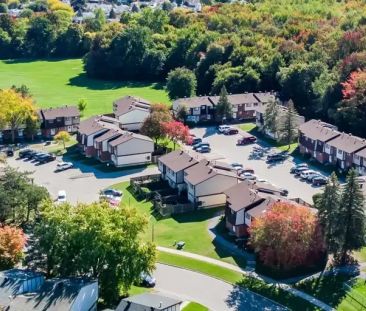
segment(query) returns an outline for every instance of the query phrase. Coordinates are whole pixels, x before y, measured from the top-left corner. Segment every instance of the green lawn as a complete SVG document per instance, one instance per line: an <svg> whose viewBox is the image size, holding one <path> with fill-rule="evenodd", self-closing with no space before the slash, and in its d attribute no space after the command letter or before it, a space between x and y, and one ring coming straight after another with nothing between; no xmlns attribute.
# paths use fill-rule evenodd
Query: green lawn
<svg viewBox="0 0 366 311"><path fill-rule="evenodd" d="M14 85L19 85L24 84L28 86L36 101L39 107L53 107L76 104L80 98L84 98L89 102L84 116L103 113L107 113L112 111L112 102L118 98L127 95L133 95L141 97L154 102L170 103L167 94L160 84L152 83L130 82L107 81L91 79L87 77L83 70L82 59L69 59L67 60L54 60L44 61L18 60L0 61L0 88L8 88Z"/></svg>
<svg viewBox="0 0 366 311"><path fill-rule="evenodd" d="M124 182L111 187L122 190L124 194L122 203L134 206L149 217L150 223L147 231L144 235L146 239L152 240L153 226L154 228L154 241L157 245L161 246L174 248L174 243L180 241L185 241L186 244L184 250L221 260L231 263L245 266L245 259L233 256L228 252L220 248L215 246L212 242L207 228L209 219L216 215L221 209L211 209L192 212L173 216L169 218L162 219L152 212L152 203L149 201L137 201L133 195L129 192L129 182Z"/></svg>
<svg viewBox="0 0 366 311"><path fill-rule="evenodd" d="M244 123L246 124L241 124L239 127L243 130L252 134L268 144L281 150L282 151L287 151L291 153L298 147L298 143L297 142L290 145L290 149L288 145L284 145L280 143L275 140L270 138L259 132L255 124L253 123Z"/></svg>
<svg viewBox="0 0 366 311"><path fill-rule="evenodd" d="M360 252L355 252L354 255L360 263L361 262L366 262L366 247L364 247L364 248L359 251Z"/></svg>
<svg viewBox="0 0 366 311"><path fill-rule="evenodd" d="M318 310L315 306L308 302L276 287L265 283L252 277L244 276L240 273L231 270L198 260L176 255L159 252L158 257L158 262L181 267L202 273L225 281L232 284L241 286L275 301L294 310L301 310L305 311Z"/></svg>
<svg viewBox="0 0 366 311"><path fill-rule="evenodd" d="M191 302L183 308L182 311L209 311L207 310L209 309L204 306L198 303L195 302Z"/></svg>
<svg viewBox="0 0 366 311"><path fill-rule="evenodd" d="M366 285L365 280L359 280L351 281L351 289L347 291L343 284L349 281L349 276L338 275L336 276L326 276L298 283L296 287L301 290L308 293L313 296L318 298L340 311L349 311L366 310Z"/></svg>

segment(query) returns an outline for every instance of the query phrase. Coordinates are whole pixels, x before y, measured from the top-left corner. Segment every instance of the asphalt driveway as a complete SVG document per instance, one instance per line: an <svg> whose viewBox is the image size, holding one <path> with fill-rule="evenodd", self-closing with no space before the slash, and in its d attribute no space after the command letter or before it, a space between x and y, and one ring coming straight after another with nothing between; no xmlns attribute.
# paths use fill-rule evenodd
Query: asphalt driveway
<svg viewBox="0 0 366 311"><path fill-rule="evenodd" d="M65 190L67 195L67 201L71 203L81 202L86 203L90 203L99 199L99 191L113 184L128 180L132 177L148 174L152 174L157 172L157 167L144 167L121 170L109 172L104 172L91 165L86 164L76 161L74 163L75 168L63 172L55 173L54 171L58 162L62 160L61 158L49 163L41 165L36 165L28 160L18 159L14 158L8 158L8 164L13 167L17 168L21 171L27 171L32 172L32 176L36 184L46 187L53 198L56 198L59 190Z"/></svg>
<svg viewBox="0 0 366 311"><path fill-rule="evenodd" d="M208 276L188 270L161 264L157 264L157 268L154 275L156 279L156 285L155 289L162 293L172 296L176 296L183 300L191 301L195 301L206 306L211 310L216 311L243 311L272 310L282 311L287 309L266 298L249 291Z"/></svg>
<svg viewBox="0 0 366 311"><path fill-rule="evenodd" d="M212 153L216 159L226 159L227 162L231 163L235 162L243 164L246 167L250 167L254 169L257 176L268 181L273 184L286 189L289 191L289 198L300 198L309 203L312 203L312 196L322 190L318 187L314 187L310 184L301 181L293 176L290 172L291 167L296 163L296 159L292 157L281 163L271 164L266 163L266 157L258 158L253 156L252 152L254 146L268 147L268 144L259 140L257 144L242 146L236 146L237 139L241 137L240 134L227 136L222 134L218 134L215 127L209 127L207 128L195 128L191 130L191 132L205 141L210 143L211 147ZM274 148L268 150L268 152L278 151ZM210 157L210 153L206 155Z"/></svg>

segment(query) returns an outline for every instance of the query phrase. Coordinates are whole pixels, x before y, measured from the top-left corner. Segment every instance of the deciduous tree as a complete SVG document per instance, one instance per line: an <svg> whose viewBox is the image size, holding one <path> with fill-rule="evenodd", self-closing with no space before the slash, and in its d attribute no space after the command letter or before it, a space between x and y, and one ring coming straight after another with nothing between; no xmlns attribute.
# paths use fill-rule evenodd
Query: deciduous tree
<svg viewBox="0 0 366 311"><path fill-rule="evenodd" d="M15 142L15 131L18 130L21 125L25 124L26 120L29 118L35 119L37 116L35 105L34 105L32 100L28 97L24 97L16 91L12 89L6 90L0 90L0 127L9 127L11 131L12 135L12 142Z"/></svg>
<svg viewBox="0 0 366 311"><path fill-rule="evenodd" d="M196 92L196 88L197 84L196 78L193 72L187 68L181 67L182 68L177 68L169 72L167 79L167 86L168 94L171 99L174 99L194 96Z"/></svg>
<svg viewBox="0 0 366 311"><path fill-rule="evenodd" d="M26 237L22 230L15 227L9 226L2 226L0 229L0 268L1 270L13 268L23 257L23 250L25 246L26 242Z"/></svg>
<svg viewBox="0 0 366 311"><path fill-rule="evenodd" d="M88 104L86 99L82 98L83 99L79 99L78 104L78 108L80 112L81 115L83 116L85 109L86 109Z"/></svg>
<svg viewBox="0 0 366 311"><path fill-rule="evenodd" d="M180 141L184 143L188 142L190 138L189 132L189 128L182 123L183 122L175 121L169 121L171 122L167 122L163 123L163 124L165 135L171 139L173 143L173 148L175 151L176 144L179 140Z"/></svg>
<svg viewBox="0 0 366 311"><path fill-rule="evenodd" d="M100 203L86 204L55 206L51 203L46 205L42 211L41 218L35 229L35 236L38 242L37 248L45 258L44 265L49 276L90 276L99 280L101 288L101 297L108 303L116 303L121 292L126 293L133 283L138 281L142 272L151 272L155 263L155 246L151 243L143 241L141 237L147 226L147 218L140 213L136 209L125 206L118 208L111 208L107 202Z"/></svg>
<svg viewBox="0 0 366 311"><path fill-rule="evenodd" d="M322 256L325 248L321 231L316 215L311 212L309 208L285 202L275 202L262 217L256 219L250 228L250 241L263 264L272 268L283 270L290 270L298 267L315 264Z"/></svg>
<svg viewBox="0 0 366 311"><path fill-rule="evenodd" d="M63 144L63 148L66 149L66 142L69 142L71 139L71 135L66 131L60 131L54 136L54 140L59 143L61 143Z"/></svg>

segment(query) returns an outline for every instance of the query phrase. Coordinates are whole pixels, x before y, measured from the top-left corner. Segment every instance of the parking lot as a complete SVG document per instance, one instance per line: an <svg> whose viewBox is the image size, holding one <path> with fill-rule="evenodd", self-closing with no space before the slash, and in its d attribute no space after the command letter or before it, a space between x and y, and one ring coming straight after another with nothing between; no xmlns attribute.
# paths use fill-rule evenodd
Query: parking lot
<svg viewBox="0 0 366 311"><path fill-rule="evenodd" d="M268 153L275 152L276 148L271 148L266 143L259 140L256 144L241 146L236 145L237 140L241 137L240 134L232 135L227 135L219 134L214 126L206 128L196 128L190 131L197 137L202 138L204 142L210 143L211 153L203 154L209 158L226 161L230 163L236 162L244 165L244 167L249 167L255 170L255 174L259 178L264 179L271 183L289 191L289 198L300 198L309 203L312 203L312 196L322 190L300 180L290 173L290 169L294 166L297 161L292 156L283 162L273 163L270 164L266 163L266 156L260 157L254 156L253 151L254 146L268 147Z"/></svg>
<svg viewBox="0 0 366 311"><path fill-rule="evenodd" d="M8 164L13 167L17 168L22 171L27 171L32 172L31 176L36 184L41 185L47 188L53 198L56 198L59 190L66 190L67 202L74 203L78 202L89 203L98 200L100 190L108 187L113 184L124 181L128 181L132 177L152 173L156 173L157 169L154 167L143 168L145 167L121 170L114 172L103 172L90 165L84 164L77 161L73 162L74 168L62 172L54 173L57 163L61 162L63 158L59 157L55 161L40 165L38 165L32 161L24 160L13 157L8 159Z"/></svg>

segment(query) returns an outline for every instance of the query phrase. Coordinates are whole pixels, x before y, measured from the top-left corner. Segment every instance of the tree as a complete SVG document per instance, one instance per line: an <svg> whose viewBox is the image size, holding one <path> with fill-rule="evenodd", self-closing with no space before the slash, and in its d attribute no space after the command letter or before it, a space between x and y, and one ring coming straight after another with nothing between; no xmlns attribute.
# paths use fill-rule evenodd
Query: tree
<svg viewBox="0 0 366 311"><path fill-rule="evenodd" d="M70 3L73 8L75 12L82 11L85 9L86 4L86 0L71 0Z"/></svg>
<svg viewBox="0 0 366 311"><path fill-rule="evenodd" d="M279 109L278 105L275 100L271 100L266 104L265 108L264 117L264 123L263 130L268 133L272 133L276 138L278 131L278 125Z"/></svg>
<svg viewBox="0 0 366 311"><path fill-rule="evenodd" d="M22 230L15 227L9 226L2 226L0 229L0 269L3 270L12 268L22 259L23 255L23 250L26 244L26 237Z"/></svg>
<svg viewBox="0 0 366 311"><path fill-rule="evenodd" d="M250 228L250 242L261 261L266 266L280 270L289 270L313 264L322 258L325 248L320 226L315 215L306 207L287 202L275 202L262 217L256 219Z"/></svg>
<svg viewBox="0 0 366 311"><path fill-rule="evenodd" d="M86 99L82 98L83 99L79 99L78 104L78 108L80 112L80 113L82 117L86 108L87 108L87 104L88 104Z"/></svg>
<svg viewBox="0 0 366 311"><path fill-rule="evenodd" d="M182 104L184 105L180 105L176 114L177 119L184 123L186 120L188 114L188 110L186 105Z"/></svg>
<svg viewBox="0 0 366 311"><path fill-rule="evenodd" d="M279 136L280 140L288 145L288 149L290 149L292 143L294 142L298 135L298 125L296 121L297 121L297 114L292 101L290 100L288 104L287 110L285 112L282 121L281 119L282 124L283 125L279 127Z"/></svg>
<svg viewBox="0 0 366 311"><path fill-rule="evenodd" d="M49 276L61 277L80 276L87 276L99 279L101 290L101 297L108 303L116 303L119 298L121 288L125 294L133 283L138 281L142 272L151 272L155 263L155 247L152 243L143 241L141 237L147 226L147 218L135 209L127 206L112 209L107 202L86 204L56 206L49 202L42 211L40 220L35 229L35 237L38 242L37 247L44 260L40 262L40 268L44 268Z"/></svg>
<svg viewBox="0 0 366 311"><path fill-rule="evenodd" d="M18 87L16 85L12 85L11 89L20 94L23 98L32 97L31 92L30 94L30 89L25 85L23 84Z"/></svg>
<svg viewBox="0 0 366 311"><path fill-rule="evenodd" d="M328 183L325 187L323 193L321 193L320 197L316 200L315 205L318 210L318 214L319 222L322 226L324 232L324 236L328 253L331 254L337 255L340 251L343 239L342 235L342 231L343 223L339 221L340 213L340 207L341 191L339 183L336 174L333 172L329 179Z"/></svg>
<svg viewBox="0 0 366 311"><path fill-rule="evenodd" d="M0 90L0 127L8 126L10 128L12 136L12 142L15 142L15 132L19 127L25 123L28 118L34 119L37 118L37 114L36 109L31 98L27 97L23 97L22 95L11 89L6 90Z"/></svg>
<svg viewBox="0 0 366 311"><path fill-rule="evenodd" d="M157 145L159 139L165 137L164 124L166 122L170 122L172 119L170 112L166 104L154 104L151 108L151 113L144 121L140 130L142 134L154 139Z"/></svg>
<svg viewBox="0 0 366 311"><path fill-rule="evenodd" d="M109 19L116 19L117 16L113 8L112 8L109 13Z"/></svg>
<svg viewBox="0 0 366 311"><path fill-rule="evenodd" d="M0 3L0 13L7 13L8 11L8 6L4 3Z"/></svg>
<svg viewBox="0 0 366 311"><path fill-rule="evenodd" d="M40 128L40 121L41 120L30 117L26 119L25 126L26 124L25 132L26 136L31 137L31 140L34 140L34 137L38 132Z"/></svg>
<svg viewBox="0 0 366 311"><path fill-rule="evenodd" d="M218 102L216 106L216 115L217 119L223 122L224 120L233 118L232 117L232 106L228 99L228 94L226 89L224 85L221 89L220 94L220 96Z"/></svg>
<svg viewBox="0 0 366 311"><path fill-rule="evenodd" d="M60 131L54 136L54 140L59 143L63 143L63 148L66 149L66 142L69 142L71 139L71 135L66 131Z"/></svg>
<svg viewBox="0 0 366 311"><path fill-rule="evenodd" d="M163 123L163 125L164 131L166 136L172 140L173 144L173 148L175 151L176 142L180 141L185 143L189 141L190 137L189 132L189 128L182 123L183 122L175 121L169 121L171 122L167 122Z"/></svg>
<svg viewBox="0 0 366 311"><path fill-rule="evenodd" d="M197 83L196 78L193 72L187 68L181 67L182 68L177 68L169 72L167 79L167 88L168 94L171 99L174 99L194 96L195 95Z"/></svg>
<svg viewBox="0 0 366 311"><path fill-rule="evenodd" d="M357 178L358 175L355 169L351 169L347 175L346 184L342 192L340 203L340 211L338 220L342 222L340 227L342 240L341 249L341 258L340 256L341 263L344 263L350 251L358 250L366 245L366 235L365 200L360 188Z"/></svg>

